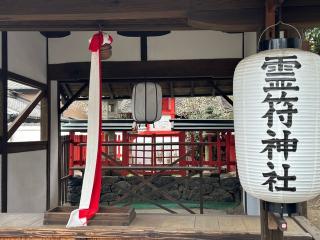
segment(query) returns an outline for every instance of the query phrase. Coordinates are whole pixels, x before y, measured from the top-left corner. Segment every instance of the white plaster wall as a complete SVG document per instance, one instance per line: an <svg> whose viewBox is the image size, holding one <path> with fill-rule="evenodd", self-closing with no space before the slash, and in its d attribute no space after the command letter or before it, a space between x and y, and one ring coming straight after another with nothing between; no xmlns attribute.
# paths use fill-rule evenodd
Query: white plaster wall
<svg viewBox="0 0 320 240"><path fill-rule="evenodd" d="M58 206L58 151L58 122L57 101L57 81L51 81L51 115L50 138L51 142L50 149L50 200L50 208L52 208Z"/></svg>
<svg viewBox="0 0 320 240"><path fill-rule="evenodd" d="M39 82L46 83L46 41L44 37L38 32L8 32L8 65L9 71L28 77Z"/></svg>
<svg viewBox="0 0 320 240"><path fill-rule="evenodd" d="M246 32L248 33L244 33L244 56L246 57L256 53L257 49L257 36L256 32Z"/></svg>
<svg viewBox="0 0 320 240"><path fill-rule="evenodd" d="M240 58L242 55L242 34L231 34L214 31L195 30L193 31L172 31L170 34L159 37L148 37L148 60L161 60L196 59L232 58Z"/></svg>
<svg viewBox="0 0 320 240"><path fill-rule="evenodd" d="M46 150L41 150L37 151L8 154L8 212L44 212L46 207Z"/></svg>
<svg viewBox="0 0 320 240"><path fill-rule="evenodd" d="M163 60L186 59L200 59L223 58L238 58L242 56L242 34L231 34L214 31L202 31L173 31L169 34L164 36L148 38L148 60ZM90 61L90 54L88 50L88 39L92 36L94 32L72 32L70 36L63 38L49 40L49 49L50 51L49 62L52 63L79 62ZM113 48L113 54L109 61L140 61L140 38L124 37L119 35L115 32L109 32L114 39Z"/></svg>
<svg viewBox="0 0 320 240"><path fill-rule="evenodd" d="M73 32L68 36L63 38L51 39L49 41L49 63L80 62L90 61L90 53L88 49L89 40L95 32L86 32L80 31L78 32ZM109 61L133 61L140 60L140 42L139 38L129 38L118 35L116 32L107 32L112 36L114 40L113 45L112 43L113 54Z"/></svg>

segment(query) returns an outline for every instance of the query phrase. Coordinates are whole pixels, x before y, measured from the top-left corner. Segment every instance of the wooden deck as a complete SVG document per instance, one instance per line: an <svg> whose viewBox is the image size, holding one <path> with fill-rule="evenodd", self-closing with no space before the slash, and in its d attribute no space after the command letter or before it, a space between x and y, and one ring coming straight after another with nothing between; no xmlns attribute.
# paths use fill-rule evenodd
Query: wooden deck
<svg viewBox="0 0 320 240"><path fill-rule="evenodd" d="M124 227L107 226L105 227L88 227L72 229L66 229L65 226L43 226L43 214L3 214L0 214L0 238L6 237L7 238L44 238L48 239L53 238L73 239L78 238L93 238L116 239L130 238L131 239L215 239L228 240L235 239L256 240L260 239L260 226L259 217L255 217L234 215L202 215L198 214L194 215L186 215L180 214L176 215L143 213L137 214L136 219L132 222L130 226ZM313 238L307 233L292 219L287 219L288 225L288 230L285 234L285 239L311 240Z"/></svg>

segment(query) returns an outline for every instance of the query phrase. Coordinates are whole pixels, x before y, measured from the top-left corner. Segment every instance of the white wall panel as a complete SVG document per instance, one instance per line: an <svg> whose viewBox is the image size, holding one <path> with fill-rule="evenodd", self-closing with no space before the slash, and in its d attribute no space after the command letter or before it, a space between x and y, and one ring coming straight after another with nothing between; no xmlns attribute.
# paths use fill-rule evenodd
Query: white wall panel
<svg viewBox="0 0 320 240"><path fill-rule="evenodd" d="M244 56L246 57L256 53L257 49L257 36L256 32L246 32L248 33L244 33L244 43L245 41L244 48Z"/></svg>
<svg viewBox="0 0 320 240"><path fill-rule="evenodd" d="M44 212L46 207L46 150L40 150L38 151L34 151L8 154L8 212Z"/></svg>
<svg viewBox="0 0 320 240"><path fill-rule="evenodd" d="M90 61L90 53L88 49L89 40L95 32L73 32L68 36L63 38L51 39L49 41L49 62L52 63L80 62ZM112 57L108 60L113 61L133 61L140 60L140 42L139 38L131 38L120 36L115 32L109 32L109 34L113 37L114 41L112 45L113 52Z"/></svg>
<svg viewBox="0 0 320 240"><path fill-rule="evenodd" d="M238 58L242 56L242 34L231 34L214 31L172 31L170 34L159 37L148 37L148 60L164 60L187 59L203 59L226 58Z"/></svg>
<svg viewBox="0 0 320 240"><path fill-rule="evenodd" d="M38 32L8 32L8 65L9 71L22 75L43 83L46 83L46 41L44 37Z"/></svg>
<svg viewBox="0 0 320 240"><path fill-rule="evenodd" d="M167 35L158 37L148 37L148 60L189 59L200 59L223 58L238 58L242 56L242 34L231 34L213 31L197 31L174 31ZM70 36L58 39L50 39L50 63L81 62L90 61L90 54L88 50L88 39L92 36L94 32L72 32ZM136 61L140 60L140 39L136 37L124 37L119 35L115 32L109 32L114 39L113 48L113 54L109 61Z"/></svg>

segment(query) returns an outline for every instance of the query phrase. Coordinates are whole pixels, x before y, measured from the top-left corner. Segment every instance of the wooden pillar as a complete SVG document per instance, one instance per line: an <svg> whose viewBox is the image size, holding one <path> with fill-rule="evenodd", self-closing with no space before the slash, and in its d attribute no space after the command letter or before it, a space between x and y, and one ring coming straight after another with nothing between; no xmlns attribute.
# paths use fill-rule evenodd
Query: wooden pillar
<svg viewBox="0 0 320 240"><path fill-rule="evenodd" d="M275 24L276 16L275 12L276 10L276 0L266 0L265 3L265 27L268 27ZM265 37L267 39L275 38L276 34L275 33L275 27L272 27L266 32Z"/></svg>
<svg viewBox="0 0 320 240"><path fill-rule="evenodd" d="M0 145L1 151L1 212L7 212L7 189L8 183L7 185L8 175L8 164L7 141L8 136L7 115L7 94L8 72L8 45L7 32L3 31L2 34L2 61L1 72L0 95L0 121L1 121L0 125L1 147Z"/></svg>
<svg viewBox="0 0 320 240"><path fill-rule="evenodd" d="M61 197L62 195L61 190L62 192L62 183L61 181L62 175L61 176L62 171L62 154L61 135L61 122L60 103L60 84L61 83L57 82L57 103L58 121L58 130L57 128L58 134L58 200L59 198L58 202L59 206L61 206L63 202Z"/></svg>
<svg viewBox="0 0 320 240"><path fill-rule="evenodd" d="M260 200L260 212L261 236L261 240L283 240L284 238L284 236L283 231L280 230L275 222L274 223L270 217L270 214L267 207L267 202Z"/></svg>
<svg viewBox="0 0 320 240"><path fill-rule="evenodd" d="M301 216L303 216L307 218L308 213L307 206L307 201L303 202L297 203L297 214Z"/></svg>
<svg viewBox="0 0 320 240"><path fill-rule="evenodd" d="M41 102L41 117L40 122L41 136L41 140L43 141L47 141L46 163L46 209L48 210L50 207L50 153L50 146L51 148L50 139L51 135L50 134L51 119L50 102L51 94L51 90L50 86L51 84L48 77L48 63L49 65L48 58L49 58L48 51L48 38L46 38L46 80L47 84L46 93L44 98Z"/></svg>

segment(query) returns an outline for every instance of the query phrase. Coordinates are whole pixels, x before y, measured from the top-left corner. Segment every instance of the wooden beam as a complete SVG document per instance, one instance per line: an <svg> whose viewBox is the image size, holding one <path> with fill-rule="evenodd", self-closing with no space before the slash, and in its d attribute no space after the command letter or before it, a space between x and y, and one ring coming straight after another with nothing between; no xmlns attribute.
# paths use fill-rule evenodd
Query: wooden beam
<svg viewBox="0 0 320 240"><path fill-rule="evenodd" d="M7 196L8 190L7 192L8 182L8 157L7 140L8 136L7 131L8 126L7 123L7 92L8 86L7 88L8 78L8 43L7 32L1 32L2 39L1 44L1 56L2 64L1 62L2 69L1 73L0 94L0 110L1 108L0 116L1 126L0 124L1 147L1 212L7 212Z"/></svg>
<svg viewBox="0 0 320 240"><path fill-rule="evenodd" d="M265 0L265 5L266 3L265 10L265 26L266 28L276 23L276 9L277 5L276 4L277 0ZM268 29L265 35L265 39L270 39L275 38L275 27L271 27L273 28Z"/></svg>
<svg viewBox="0 0 320 240"><path fill-rule="evenodd" d="M24 110L25 111L21 112L11 124L9 128L8 133L7 139L10 139L15 132L19 127L26 119L32 111L42 99L44 97L45 93L44 91L40 90L36 96L34 98Z"/></svg>
<svg viewBox="0 0 320 240"><path fill-rule="evenodd" d="M62 104L65 104L68 100L69 99L68 94L67 94L62 86L62 84L59 85L59 86L61 94L62 100L61 98Z"/></svg>
<svg viewBox="0 0 320 240"><path fill-rule="evenodd" d="M109 80L128 79L129 82L132 79L139 79L141 80L149 78L176 78L204 76L213 77L233 77L234 69L241 59L239 58L230 58L228 59L212 59L190 60L170 60L148 61L141 61L103 62L102 65L103 78ZM75 81L75 76L79 79L88 81L90 72L90 62L79 62L75 63L49 64L49 80L68 81Z"/></svg>
<svg viewBox="0 0 320 240"><path fill-rule="evenodd" d="M29 86L42 90L46 90L46 84L40 82L24 76L11 72L8 72L8 79L12 80L19 83L24 84L28 86Z"/></svg>
<svg viewBox="0 0 320 240"><path fill-rule="evenodd" d="M235 231L227 233L223 232L204 232L197 230L184 230L183 225L177 224L177 225L181 226L181 229L175 230L159 230L156 228L147 227L149 228L123 227L109 227L111 226L104 227L74 228L66 228L62 226L55 225L46 227L45 226L37 227L2 227L0 230L0 237L8 239L17 239L21 238L32 239L32 238L37 239L43 238L49 239L53 237L60 239L77 239L81 238L94 239L135 239L148 240L153 239L164 240L171 239L175 240L182 239L201 239L224 240L260 240L260 235L256 233L251 233L245 232L239 233ZM285 240L312 240L312 238L308 236L303 236L295 235L293 236L287 236ZM232 228L232 223L230 223L230 224Z"/></svg>
<svg viewBox="0 0 320 240"><path fill-rule="evenodd" d="M169 0L160 0L156 1L144 0L119 0L115 1L111 0L104 0L102 5L100 0L87 1L83 0L68 0L68 4L62 0L51 1L35 0L24 1L22 0L13 0L9 1L2 1L0 7L0 30L31 30L35 31L44 30L83 30L97 30L99 23L105 30L130 31L154 31L196 29L208 29L233 32L256 31L264 26L264 1L254 0L245 0L241 1L237 0L179 0L175 1ZM298 0L285 1L283 8L283 16L288 15L288 22L299 24L316 25L320 23L320 17L316 8L320 6L319 1L311 0L300 1Z"/></svg>
<svg viewBox="0 0 320 240"><path fill-rule="evenodd" d="M301 227L307 232L311 235L314 240L320 240L320 230L305 217L303 216L293 216L293 218L297 224Z"/></svg>
<svg viewBox="0 0 320 240"><path fill-rule="evenodd" d="M220 89L217 85L216 86L214 82L212 85L212 86L215 90L220 95L232 106L233 106L233 101Z"/></svg>
<svg viewBox="0 0 320 240"><path fill-rule="evenodd" d="M194 92L194 81L191 81L190 92L190 96L193 97L195 93Z"/></svg>
<svg viewBox="0 0 320 240"><path fill-rule="evenodd" d="M169 82L170 88L170 97L173 98L174 96L174 82L172 81Z"/></svg>
<svg viewBox="0 0 320 240"><path fill-rule="evenodd" d="M70 88L68 84L61 84L61 91L62 89L65 93L68 99L70 99L73 95L72 90Z"/></svg>
<svg viewBox="0 0 320 240"><path fill-rule="evenodd" d="M110 99L114 99L114 94L111 84L107 83L106 86L108 90L110 97Z"/></svg>
<svg viewBox="0 0 320 240"><path fill-rule="evenodd" d="M69 99L68 100L63 107L60 108L59 113L60 114L62 114L73 102L73 101L77 99L83 91L87 88L88 84L89 83L84 83L86 84L83 84L81 88Z"/></svg>
<svg viewBox="0 0 320 240"><path fill-rule="evenodd" d="M25 152L42 150L47 149L47 146L48 142L46 141L31 141L29 142L12 142L8 143L8 153L16 153Z"/></svg>

